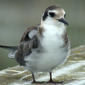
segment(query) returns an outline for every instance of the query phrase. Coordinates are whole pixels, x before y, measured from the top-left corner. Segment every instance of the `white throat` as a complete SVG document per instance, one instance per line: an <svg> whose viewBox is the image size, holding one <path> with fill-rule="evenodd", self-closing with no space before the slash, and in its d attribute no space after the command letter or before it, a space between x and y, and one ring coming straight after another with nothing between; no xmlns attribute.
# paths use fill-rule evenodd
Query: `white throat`
<svg viewBox="0 0 85 85"><path fill-rule="evenodd" d="M41 25L44 29L44 30L49 32L50 33L51 31L51 35L54 31L54 33L57 32L56 34L58 34L62 35L64 31L65 33L66 29L66 26L62 23L60 23L60 22L49 17L44 21L41 21Z"/></svg>

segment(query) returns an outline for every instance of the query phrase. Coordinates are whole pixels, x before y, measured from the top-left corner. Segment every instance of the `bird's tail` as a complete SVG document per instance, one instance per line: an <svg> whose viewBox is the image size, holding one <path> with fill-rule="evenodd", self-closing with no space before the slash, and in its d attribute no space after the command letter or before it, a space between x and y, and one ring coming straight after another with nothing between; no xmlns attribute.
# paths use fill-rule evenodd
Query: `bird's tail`
<svg viewBox="0 0 85 85"><path fill-rule="evenodd" d="M0 48L6 49L11 51L8 55L9 58L15 58L15 54L18 47L19 46L12 46L0 45Z"/></svg>
<svg viewBox="0 0 85 85"><path fill-rule="evenodd" d="M12 46L0 45L0 48L2 48L10 50L16 50L17 48L17 46Z"/></svg>

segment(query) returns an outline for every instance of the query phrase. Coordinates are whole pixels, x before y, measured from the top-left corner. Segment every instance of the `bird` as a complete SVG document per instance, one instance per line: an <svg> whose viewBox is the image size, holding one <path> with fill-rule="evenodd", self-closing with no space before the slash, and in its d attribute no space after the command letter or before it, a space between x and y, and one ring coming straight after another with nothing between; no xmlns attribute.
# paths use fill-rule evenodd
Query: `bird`
<svg viewBox="0 0 85 85"><path fill-rule="evenodd" d="M70 49L70 41L68 37L66 29L69 24L68 23L65 19L66 15L66 13L64 9L56 5L52 5L45 9L45 10L41 18L41 20L40 24L39 24L35 26L28 27L25 32L24 32L18 45L16 46L10 46L4 45L0 45L0 49L1 48L9 49L11 51L8 55L9 58L15 58L18 63L19 63L21 67L22 66L28 70L32 72L33 83L35 83L37 82L34 75L35 72L48 72L50 77L49 81L47 82L54 82L52 78L52 70L56 67L60 66L60 65L64 64L64 63L67 59L69 55Z"/></svg>

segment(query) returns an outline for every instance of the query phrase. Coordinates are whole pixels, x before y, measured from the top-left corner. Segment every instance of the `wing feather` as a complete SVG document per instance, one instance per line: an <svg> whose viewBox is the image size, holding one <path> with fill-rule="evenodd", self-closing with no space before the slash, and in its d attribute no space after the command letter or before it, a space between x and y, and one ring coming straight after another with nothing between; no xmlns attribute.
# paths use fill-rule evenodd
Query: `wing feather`
<svg viewBox="0 0 85 85"><path fill-rule="evenodd" d="M15 57L17 61L20 65L25 65L24 57L28 56L32 53L32 49L38 48L39 44L38 38L37 33L38 35L38 27L29 27L31 28L27 28L26 32L24 33L22 37L19 45L18 44L18 49L16 53Z"/></svg>

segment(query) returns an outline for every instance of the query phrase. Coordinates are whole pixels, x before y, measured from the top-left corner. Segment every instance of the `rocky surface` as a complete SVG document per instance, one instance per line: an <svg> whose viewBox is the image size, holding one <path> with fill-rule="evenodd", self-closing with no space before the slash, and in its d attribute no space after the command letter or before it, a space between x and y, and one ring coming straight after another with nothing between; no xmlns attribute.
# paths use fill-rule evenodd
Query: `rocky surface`
<svg viewBox="0 0 85 85"><path fill-rule="evenodd" d="M62 83L47 83L45 82L49 80L49 76L48 73L37 73L35 74L36 78L37 81L42 82L42 81L45 83L37 83L33 84L32 81L32 77L30 72L26 70L23 69L25 68L18 66L12 67L5 69L1 71L0 72L0 85L85 85L85 45L80 45L82 46L77 47L73 49L72 48L71 54L67 61L66 62L66 63L61 66L54 69L53 72L53 77L54 81L65 81Z"/></svg>

